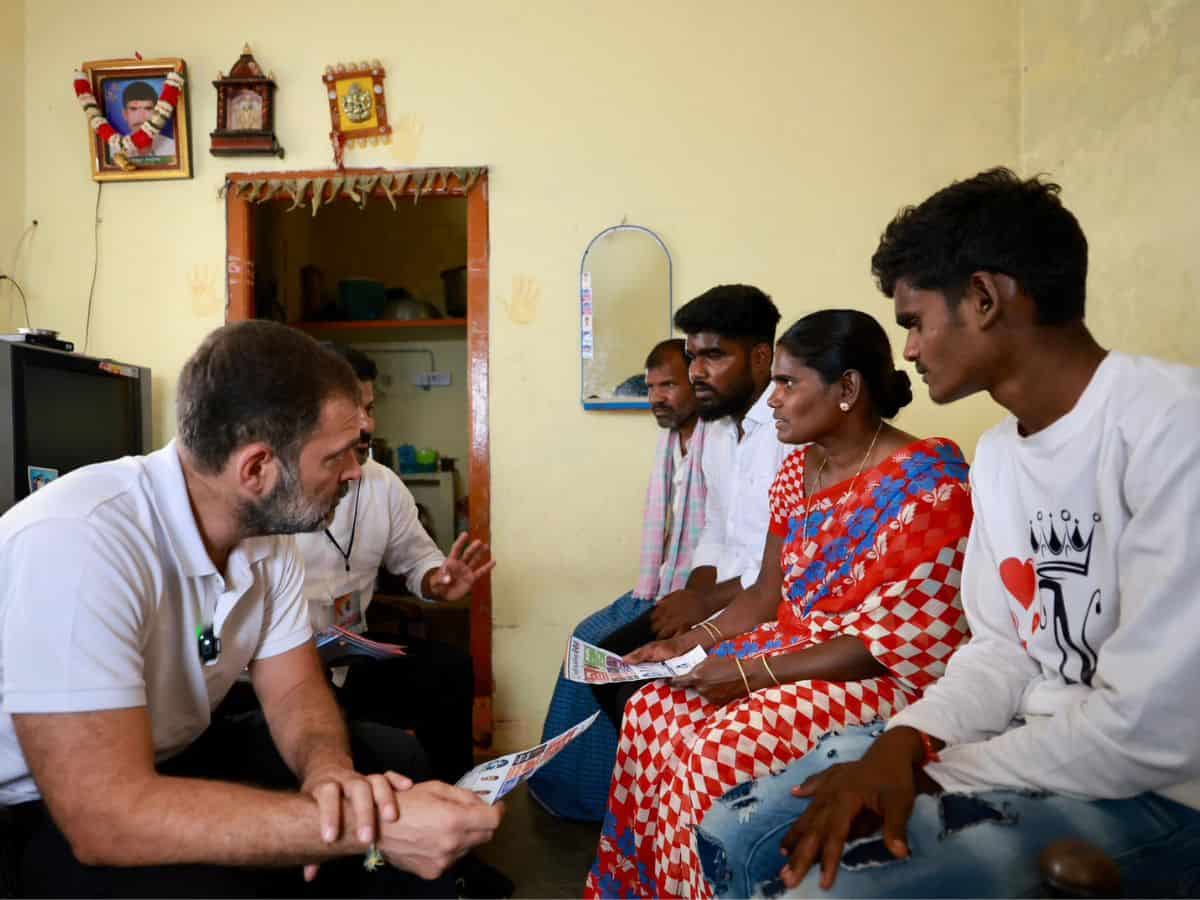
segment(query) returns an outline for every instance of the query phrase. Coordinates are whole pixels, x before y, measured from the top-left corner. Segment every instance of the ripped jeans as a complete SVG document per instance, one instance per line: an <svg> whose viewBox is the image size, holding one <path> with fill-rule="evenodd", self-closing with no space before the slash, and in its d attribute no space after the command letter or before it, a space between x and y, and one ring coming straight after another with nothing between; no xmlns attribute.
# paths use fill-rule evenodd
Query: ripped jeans
<svg viewBox="0 0 1200 900"><path fill-rule="evenodd" d="M997 791L977 794L919 795L907 830L911 855L906 861L892 858L877 834L847 844L834 888L822 892L816 865L789 897L1036 897L1042 893L1037 860L1042 847L1059 838L1080 837L1100 847L1120 866L1126 896L1200 896L1200 813L1152 793L1125 800L1080 801L1057 795ZM778 874L785 860L779 844L808 801L791 796L790 789L830 765L860 759L883 728L879 725L853 727L825 737L812 752L779 774L737 786L710 808L697 833L703 870L717 897L783 896L785 888Z"/></svg>

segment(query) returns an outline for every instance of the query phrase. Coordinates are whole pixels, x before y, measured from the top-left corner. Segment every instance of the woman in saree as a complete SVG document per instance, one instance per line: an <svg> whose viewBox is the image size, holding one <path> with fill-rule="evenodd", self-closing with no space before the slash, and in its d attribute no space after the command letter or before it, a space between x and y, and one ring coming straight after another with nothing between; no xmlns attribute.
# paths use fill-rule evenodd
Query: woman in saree
<svg viewBox="0 0 1200 900"><path fill-rule="evenodd" d="M586 896L712 896L700 866L695 828L714 801L738 785L779 771L809 751L826 732L885 719L917 698L923 688L944 673L946 661L968 634L958 594L971 513L966 463L956 444L944 438L917 439L888 423L912 397L908 375L896 370L886 333L872 317L854 310L825 310L801 318L779 340L772 369L772 406L780 441L798 446L782 463L770 492L771 520L759 579L716 617L677 637L649 644L629 655L631 661L661 661L704 646L709 656L686 676L642 685L626 705L598 853L587 880Z"/></svg>

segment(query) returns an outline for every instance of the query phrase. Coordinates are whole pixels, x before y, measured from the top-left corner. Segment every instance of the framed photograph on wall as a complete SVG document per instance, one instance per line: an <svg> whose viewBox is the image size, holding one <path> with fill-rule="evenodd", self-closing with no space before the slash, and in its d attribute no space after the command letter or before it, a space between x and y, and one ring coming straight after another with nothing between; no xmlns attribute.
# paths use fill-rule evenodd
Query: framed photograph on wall
<svg viewBox="0 0 1200 900"><path fill-rule="evenodd" d="M88 121L90 152L93 181L127 181L191 178L192 174L184 60L176 58L119 59L84 62L75 78L75 89Z"/></svg>

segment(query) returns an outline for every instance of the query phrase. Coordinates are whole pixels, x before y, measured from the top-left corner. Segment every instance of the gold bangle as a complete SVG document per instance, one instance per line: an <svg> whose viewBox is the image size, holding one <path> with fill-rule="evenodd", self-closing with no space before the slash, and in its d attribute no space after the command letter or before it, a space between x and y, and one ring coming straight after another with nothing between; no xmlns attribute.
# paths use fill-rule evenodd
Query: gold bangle
<svg viewBox="0 0 1200 900"><path fill-rule="evenodd" d="M701 629L710 637L715 641L719 641L716 635L713 634L708 622L700 622L695 627Z"/></svg>
<svg viewBox="0 0 1200 900"><path fill-rule="evenodd" d="M766 655L759 657L772 680L776 686L781 686L780 682L773 672L767 661Z"/></svg>
<svg viewBox="0 0 1200 900"><path fill-rule="evenodd" d="M706 621L706 624L712 628L715 638L719 640L724 640L724 636L716 622L710 619Z"/></svg>
<svg viewBox="0 0 1200 900"><path fill-rule="evenodd" d="M733 658L741 675L746 691L747 697L751 696L751 691L746 674L742 665L741 659L735 655Z"/></svg>

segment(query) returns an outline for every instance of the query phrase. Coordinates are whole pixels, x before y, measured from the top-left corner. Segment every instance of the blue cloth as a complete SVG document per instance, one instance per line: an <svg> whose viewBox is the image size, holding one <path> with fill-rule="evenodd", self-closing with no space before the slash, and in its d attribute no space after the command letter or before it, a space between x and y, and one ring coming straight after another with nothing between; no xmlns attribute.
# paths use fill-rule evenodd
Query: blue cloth
<svg viewBox="0 0 1200 900"><path fill-rule="evenodd" d="M588 730L573 741L529 780L528 787L535 800L555 816L578 821L600 821L604 816L618 739L615 728L605 715L600 715ZM542 740L546 741L588 717L599 709L591 689L588 685L565 680L560 671L542 733ZM626 593L608 606L581 621L572 634L595 645L654 606L653 601L634 597L632 593Z"/></svg>
<svg viewBox="0 0 1200 900"><path fill-rule="evenodd" d="M1125 896L1197 896L1200 889L1200 812L1150 793L1123 800L1082 801L1058 795L996 791L977 794L919 795L907 830L911 855L906 861L893 858L876 835L848 843L834 887L828 893L819 888L819 866L815 866L789 897L1030 897L1042 895L1037 862L1042 847L1058 838L1079 837L1103 849L1120 866ZM778 875L785 860L780 851L781 841L809 801L791 796L790 789L830 765L860 758L883 728L877 724L828 735L813 751L775 776L740 785L712 806L697 834L705 875L718 897L784 896L784 887Z"/></svg>

